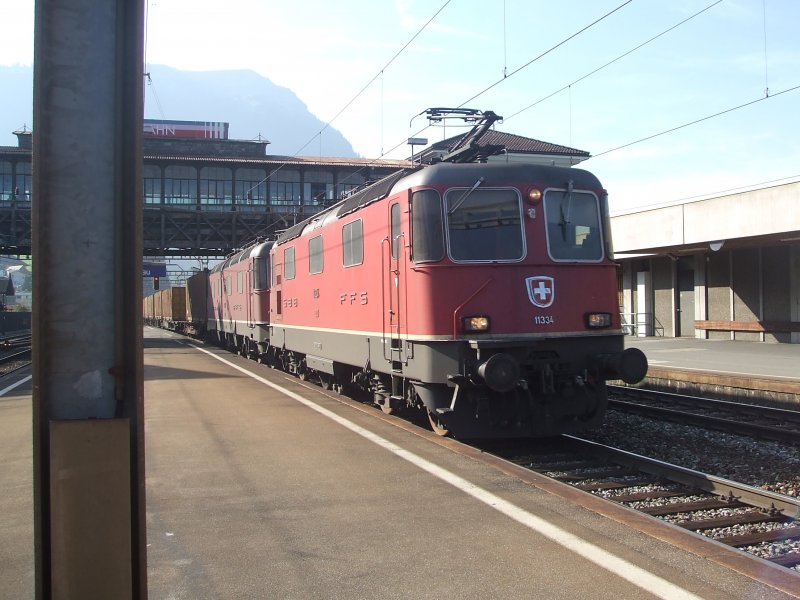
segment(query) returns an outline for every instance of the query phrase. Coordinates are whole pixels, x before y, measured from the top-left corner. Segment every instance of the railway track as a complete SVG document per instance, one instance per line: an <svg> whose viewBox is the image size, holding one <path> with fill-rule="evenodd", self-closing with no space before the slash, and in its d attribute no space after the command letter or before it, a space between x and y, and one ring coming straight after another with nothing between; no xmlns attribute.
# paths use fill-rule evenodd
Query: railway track
<svg viewBox="0 0 800 600"><path fill-rule="evenodd" d="M508 442L491 444L483 449L511 462L608 500L672 523L786 568L800 571L800 499L772 492L571 436L563 436L557 440L548 442Z"/></svg>
<svg viewBox="0 0 800 600"><path fill-rule="evenodd" d="M22 345L30 345L32 338L32 332L25 330L21 331L11 332L0 335L0 348L10 348Z"/></svg>
<svg viewBox="0 0 800 600"><path fill-rule="evenodd" d="M0 377L3 377L28 366L31 364L31 348L25 349L10 353L4 354L0 354Z"/></svg>
<svg viewBox="0 0 800 600"><path fill-rule="evenodd" d="M640 415L713 429L730 433L800 445L800 412L790 410L663 392L618 386L608 386L610 394L609 408Z"/></svg>
<svg viewBox="0 0 800 600"><path fill-rule="evenodd" d="M14 332L0 336L0 377L7 375L19 369L27 366L31 363L32 335L30 331L23 331L19 332Z"/></svg>

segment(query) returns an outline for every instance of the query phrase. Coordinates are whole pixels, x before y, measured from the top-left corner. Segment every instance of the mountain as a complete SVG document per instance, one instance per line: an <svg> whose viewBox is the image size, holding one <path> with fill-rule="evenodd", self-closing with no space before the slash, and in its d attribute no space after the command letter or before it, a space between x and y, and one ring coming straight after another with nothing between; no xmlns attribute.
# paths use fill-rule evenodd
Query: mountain
<svg viewBox="0 0 800 600"><path fill-rule="evenodd" d="M314 155L320 152L319 141L313 138L326 124L309 112L305 104L290 90L276 85L253 71L241 70L196 72L179 70L159 65L152 65L148 68L149 76L145 78L145 117L173 120L222 121L230 123L229 137L233 139L255 139L260 135L272 142L267 147L267 154L290 155ZM0 145L16 145L16 137L11 134L23 126L32 127L32 68L17 66L10 67L0 66L0 87L3 91L3 108L0 112ZM328 126L322 136L322 155L353 158L356 154L351 145L339 131ZM315 141L301 150L310 139Z"/></svg>

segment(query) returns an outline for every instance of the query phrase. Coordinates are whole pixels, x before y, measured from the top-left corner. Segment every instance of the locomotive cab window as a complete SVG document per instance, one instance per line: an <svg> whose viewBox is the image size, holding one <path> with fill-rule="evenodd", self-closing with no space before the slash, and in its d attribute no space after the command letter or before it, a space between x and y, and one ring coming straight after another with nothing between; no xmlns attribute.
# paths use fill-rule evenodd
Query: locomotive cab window
<svg viewBox="0 0 800 600"><path fill-rule="evenodd" d="M518 192L512 189L483 189L473 188L453 188L445 194L445 206L447 214L447 229L449 253L453 261L518 261L525 257L525 245L521 214L521 202Z"/></svg>
<svg viewBox="0 0 800 600"><path fill-rule="evenodd" d="M413 261L417 263L440 261L444 256L444 242L441 199L437 191L433 190L422 190L413 193L411 211L411 249Z"/></svg>
<svg viewBox="0 0 800 600"><path fill-rule="evenodd" d="M544 204L546 217L548 250L551 258L557 261L600 261L603 257L600 211L598 200L594 193L569 190L549 190L545 193Z"/></svg>

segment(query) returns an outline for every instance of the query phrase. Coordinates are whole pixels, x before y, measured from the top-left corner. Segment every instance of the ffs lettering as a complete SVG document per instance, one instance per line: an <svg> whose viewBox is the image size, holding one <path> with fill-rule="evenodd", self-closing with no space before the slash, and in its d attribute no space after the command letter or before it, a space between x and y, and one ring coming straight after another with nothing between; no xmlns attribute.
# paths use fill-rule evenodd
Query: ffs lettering
<svg viewBox="0 0 800 600"><path fill-rule="evenodd" d="M357 304L364 305L368 304L368 297L367 292L351 292L349 293L344 293L340 294L340 304Z"/></svg>

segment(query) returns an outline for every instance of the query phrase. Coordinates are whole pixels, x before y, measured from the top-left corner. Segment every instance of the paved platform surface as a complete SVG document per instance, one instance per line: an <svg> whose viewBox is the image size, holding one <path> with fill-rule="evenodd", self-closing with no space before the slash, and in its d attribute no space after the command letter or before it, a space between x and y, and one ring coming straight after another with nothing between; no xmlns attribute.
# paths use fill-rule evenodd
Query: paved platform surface
<svg viewBox="0 0 800 600"><path fill-rule="evenodd" d="M427 432L259 365L216 349L204 351L167 332L145 330L145 406L149 598L158 600L239 598L714 598L794 598L782 576L765 585L736 567L739 555L720 545L697 539L671 526L641 516L639 529L624 522L623 509L601 510L595 498L557 483L515 476L512 468L500 468ZM30 381L0 395L0 599L31 598L33 584ZM778 572L765 563L757 568L770 578Z"/></svg>
<svg viewBox="0 0 800 600"><path fill-rule="evenodd" d="M677 369L690 371L709 372L741 377L769 378L800 383L800 344L788 344L719 340L707 340L692 338L626 337L626 347L639 347L647 356L650 367L661 369Z"/></svg>

